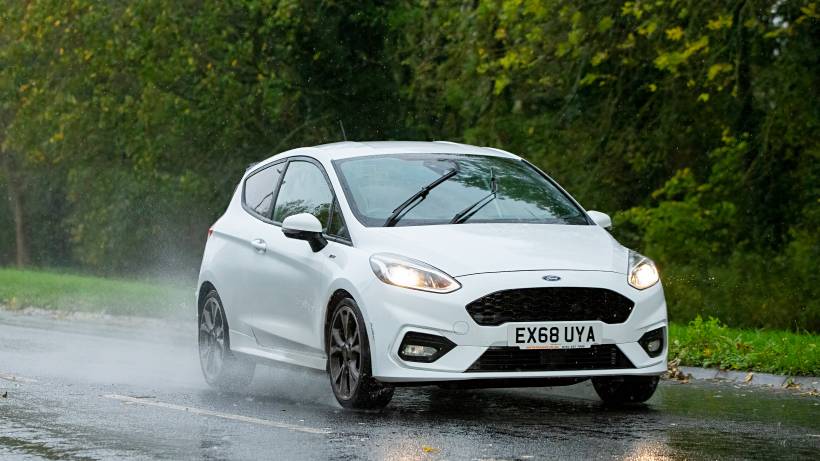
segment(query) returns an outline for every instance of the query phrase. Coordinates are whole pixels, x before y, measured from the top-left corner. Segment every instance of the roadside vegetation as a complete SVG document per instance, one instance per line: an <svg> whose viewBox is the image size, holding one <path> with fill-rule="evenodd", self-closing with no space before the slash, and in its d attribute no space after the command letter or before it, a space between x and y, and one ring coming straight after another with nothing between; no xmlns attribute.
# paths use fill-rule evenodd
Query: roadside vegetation
<svg viewBox="0 0 820 461"><path fill-rule="evenodd" d="M117 315L157 317L172 315L190 306L192 302L190 287L182 287L177 284L123 280L45 271L0 269L0 304L11 310L32 307L69 312L73 311L96 312ZM697 366L792 375L820 376L820 351L817 346L820 335L801 332L729 328L715 319L703 320L699 317L687 324L673 323L670 327L670 361L678 359L680 365Z"/></svg>
<svg viewBox="0 0 820 461"><path fill-rule="evenodd" d="M192 289L186 290L171 284L155 282L133 281L54 272L26 270L0 269L0 305L12 310L34 307L59 311L95 312L113 315L158 316L168 315L180 310L192 302Z"/></svg>
<svg viewBox="0 0 820 461"><path fill-rule="evenodd" d="M679 360L680 365L718 368L727 370L752 371L796 376L797 375L820 376L820 335L802 332L729 328L716 319L703 320L699 317L687 324L671 324L670 329L670 360Z"/></svg>

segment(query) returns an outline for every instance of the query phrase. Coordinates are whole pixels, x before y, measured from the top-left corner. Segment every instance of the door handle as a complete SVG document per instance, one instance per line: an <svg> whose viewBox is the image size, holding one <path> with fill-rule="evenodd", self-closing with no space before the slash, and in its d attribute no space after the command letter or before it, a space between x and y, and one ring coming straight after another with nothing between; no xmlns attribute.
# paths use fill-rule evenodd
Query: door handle
<svg viewBox="0 0 820 461"><path fill-rule="evenodd" d="M257 253L261 254L265 253L267 248L266 243L264 240L260 239L255 239L250 242L253 247Z"/></svg>

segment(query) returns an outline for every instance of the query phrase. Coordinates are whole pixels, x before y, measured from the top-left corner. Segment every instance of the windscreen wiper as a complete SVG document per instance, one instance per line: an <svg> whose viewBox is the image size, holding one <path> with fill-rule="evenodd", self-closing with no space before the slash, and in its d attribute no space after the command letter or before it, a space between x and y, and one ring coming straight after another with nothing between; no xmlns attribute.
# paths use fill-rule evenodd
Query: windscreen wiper
<svg viewBox="0 0 820 461"><path fill-rule="evenodd" d="M491 169L491 175L490 179L491 187L491 193L459 212L451 219L450 224L459 224L468 220L485 206L497 197L497 181L494 173L494 169Z"/></svg>
<svg viewBox="0 0 820 461"><path fill-rule="evenodd" d="M384 227L392 227L409 212L413 208L426 198L430 191L457 174L459 169L457 167L450 170L442 176L431 183L425 186L418 192L413 195L393 210L392 214L388 217L384 224Z"/></svg>

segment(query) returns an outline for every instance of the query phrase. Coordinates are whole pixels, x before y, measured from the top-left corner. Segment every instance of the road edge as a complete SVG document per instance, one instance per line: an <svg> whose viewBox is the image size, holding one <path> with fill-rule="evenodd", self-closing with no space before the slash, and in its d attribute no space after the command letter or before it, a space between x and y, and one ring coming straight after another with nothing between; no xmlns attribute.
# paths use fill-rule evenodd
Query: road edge
<svg viewBox="0 0 820 461"><path fill-rule="evenodd" d="M703 380L720 381L736 383L759 387L765 387L807 391L813 393L820 393L820 377L806 376L796 376L780 375L765 373L723 370L714 368L708 368L684 366L671 367L665 378L672 380L684 381L695 380Z"/></svg>

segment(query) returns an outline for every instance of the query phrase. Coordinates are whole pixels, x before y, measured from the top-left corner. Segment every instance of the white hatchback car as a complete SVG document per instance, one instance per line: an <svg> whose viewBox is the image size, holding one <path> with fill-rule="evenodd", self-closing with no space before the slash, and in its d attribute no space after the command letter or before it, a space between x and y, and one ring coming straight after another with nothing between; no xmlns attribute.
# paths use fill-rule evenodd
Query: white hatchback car
<svg viewBox="0 0 820 461"><path fill-rule="evenodd" d="M523 159L502 150L444 142L347 142L290 150L248 168L225 213L209 231L197 289L200 359L206 382L221 388L250 382L256 363L283 363L327 371L334 394L344 408L372 408L387 405L396 385L431 385L475 387L546 386L572 384L591 378L599 397L608 402L641 402L650 398L667 366L667 315L664 295L654 262L620 245L606 230L612 223L606 214L585 210L550 177Z"/></svg>

